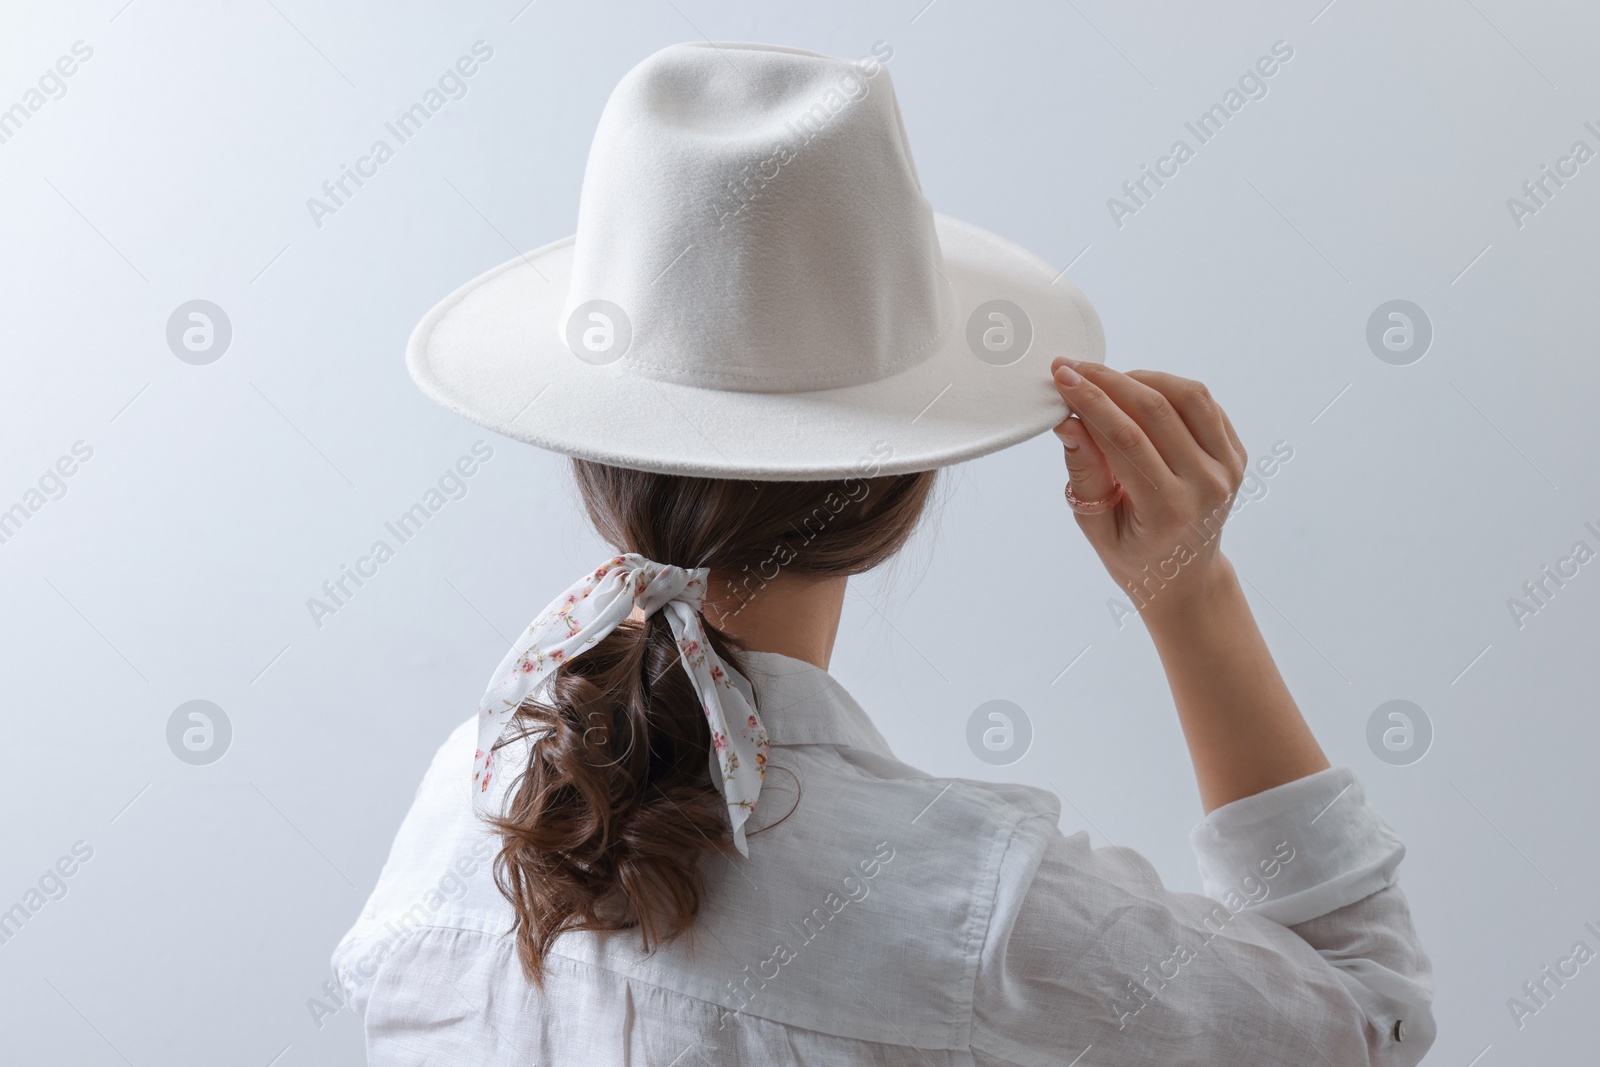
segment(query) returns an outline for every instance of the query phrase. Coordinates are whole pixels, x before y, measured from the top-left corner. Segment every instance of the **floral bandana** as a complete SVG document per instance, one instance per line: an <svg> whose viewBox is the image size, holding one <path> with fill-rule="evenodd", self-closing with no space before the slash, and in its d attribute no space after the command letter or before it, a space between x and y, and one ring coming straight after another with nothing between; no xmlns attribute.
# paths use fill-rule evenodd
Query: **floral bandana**
<svg viewBox="0 0 1600 1067"><path fill-rule="evenodd" d="M711 727L713 778L720 776L728 807L734 843L742 855L749 856L743 828L756 803L769 751L769 738L754 709L755 697L748 681L721 661L707 640L700 615L708 573L707 568L687 569L652 562L635 553L617 555L569 588L529 625L495 670L481 704L473 777L475 801L482 807L492 776L493 750L515 712L538 682L561 664L590 649L628 617L636 604L647 617L665 608L681 657Z"/></svg>

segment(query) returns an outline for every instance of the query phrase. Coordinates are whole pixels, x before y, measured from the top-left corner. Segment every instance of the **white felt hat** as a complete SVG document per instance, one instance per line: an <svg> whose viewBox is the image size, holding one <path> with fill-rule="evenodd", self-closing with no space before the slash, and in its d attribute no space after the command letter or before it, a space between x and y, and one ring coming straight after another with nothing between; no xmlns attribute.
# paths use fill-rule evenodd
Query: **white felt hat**
<svg viewBox="0 0 1600 1067"><path fill-rule="evenodd" d="M1068 412L1050 379L1049 362L1057 354L1101 362L1105 343L1096 313L1072 283L1034 255L978 227L934 213L922 193L889 75L876 58L849 61L767 45L691 43L662 48L624 76L602 112L585 171L576 234L498 266L461 287L426 314L409 341L407 366L421 389L440 404L496 432L565 454L647 471L766 480L804 480L932 469L999 450L1055 426Z"/></svg>

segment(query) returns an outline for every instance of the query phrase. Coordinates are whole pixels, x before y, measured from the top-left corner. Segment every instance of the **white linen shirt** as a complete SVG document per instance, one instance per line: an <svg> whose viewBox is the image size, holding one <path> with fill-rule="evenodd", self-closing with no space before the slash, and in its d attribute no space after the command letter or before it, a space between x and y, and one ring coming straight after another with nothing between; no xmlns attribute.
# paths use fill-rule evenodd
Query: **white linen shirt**
<svg viewBox="0 0 1600 1067"><path fill-rule="evenodd" d="M473 814L469 789L476 720L458 727L434 757L363 914L334 951L334 971L364 1023L370 1065L424 1064L657 1065L1025 1065L1415 1065L1434 1040L1431 972L1394 874L1405 850L1347 767L1336 767L1215 809L1191 834L1207 896L1166 891L1149 862L1128 848L1091 848L1086 833L1061 834L1055 795L1032 787L933 777L897 761L866 714L827 671L778 653L747 653L746 663L773 746L763 793L748 858L707 857L709 893L689 935L645 956L634 933L566 933L554 943L543 994L524 980L510 931L513 915L492 879L497 839Z"/></svg>

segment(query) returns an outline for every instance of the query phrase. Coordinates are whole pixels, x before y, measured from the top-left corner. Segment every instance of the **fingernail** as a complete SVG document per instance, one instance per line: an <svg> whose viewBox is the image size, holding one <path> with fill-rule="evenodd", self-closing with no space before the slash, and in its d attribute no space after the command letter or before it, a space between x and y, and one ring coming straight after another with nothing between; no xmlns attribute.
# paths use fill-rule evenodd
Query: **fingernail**
<svg viewBox="0 0 1600 1067"><path fill-rule="evenodd" d="M1069 366L1074 367L1079 366L1081 361L1072 357L1062 356L1058 356L1057 359Z"/></svg>
<svg viewBox="0 0 1600 1067"><path fill-rule="evenodd" d="M1079 443L1073 435L1073 430L1069 429L1062 431L1059 435L1065 448L1070 451L1075 450L1079 447Z"/></svg>
<svg viewBox="0 0 1600 1067"><path fill-rule="evenodd" d="M1054 375L1055 380L1065 387L1073 387L1079 384L1084 379L1069 365L1062 365L1055 370Z"/></svg>

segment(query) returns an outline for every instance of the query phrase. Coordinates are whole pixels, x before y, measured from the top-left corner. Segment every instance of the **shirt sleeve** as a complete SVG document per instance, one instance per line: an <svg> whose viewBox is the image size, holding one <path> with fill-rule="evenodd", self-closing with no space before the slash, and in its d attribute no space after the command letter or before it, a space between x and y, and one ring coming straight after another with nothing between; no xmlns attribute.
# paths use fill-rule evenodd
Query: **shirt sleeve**
<svg viewBox="0 0 1600 1067"><path fill-rule="evenodd" d="M1420 1061L1434 1040L1431 965L1416 935L1395 874L1405 846L1367 800L1352 770L1340 765L1217 808L1191 834L1206 895L1167 891L1147 859L1127 848L1091 848L1085 833L1064 837L1047 816L1027 820L1008 843L974 988L972 1048L978 1064L1098 1067L1282 1063L1408 1067Z"/></svg>

